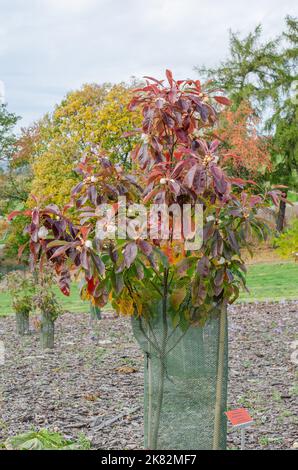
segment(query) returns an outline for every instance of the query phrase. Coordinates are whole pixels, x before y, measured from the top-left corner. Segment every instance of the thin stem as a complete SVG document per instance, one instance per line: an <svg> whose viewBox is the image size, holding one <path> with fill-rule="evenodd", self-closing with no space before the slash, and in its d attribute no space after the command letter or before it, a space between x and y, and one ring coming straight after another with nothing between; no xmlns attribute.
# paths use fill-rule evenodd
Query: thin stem
<svg viewBox="0 0 298 470"><path fill-rule="evenodd" d="M185 335L187 332L189 328L188 326L187 328L174 344L166 353L167 354L169 354L179 343Z"/></svg>
<svg viewBox="0 0 298 470"><path fill-rule="evenodd" d="M144 336L147 340L150 345L159 353L160 353L160 349L156 346L148 336L145 331L143 327L141 317L138 318L139 322L139 326L140 330Z"/></svg>
<svg viewBox="0 0 298 470"><path fill-rule="evenodd" d="M151 332L156 345L157 345L157 346L159 350L159 345L158 340L155 334L150 321L149 319L148 324L150 331Z"/></svg>
<svg viewBox="0 0 298 470"><path fill-rule="evenodd" d="M162 292L158 287L158 285L157 287L151 279L150 282L151 284L159 294L162 298L163 294Z"/></svg>
<svg viewBox="0 0 298 470"><path fill-rule="evenodd" d="M169 335L168 336L168 343L170 339L176 331L180 325L180 323L178 323L173 329Z"/></svg>
<svg viewBox="0 0 298 470"><path fill-rule="evenodd" d="M164 280L163 285L164 289L163 306L162 312L163 326L163 334L160 355L160 371L159 375L158 388L156 409L156 413L153 431L152 440L152 449L157 449L158 441L158 436L160 424L160 419L163 400L164 392L164 385L166 369L165 359L167 340L168 333L167 314L167 308L168 286L168 280L169 270L165 268L164 273Z"/></svg>

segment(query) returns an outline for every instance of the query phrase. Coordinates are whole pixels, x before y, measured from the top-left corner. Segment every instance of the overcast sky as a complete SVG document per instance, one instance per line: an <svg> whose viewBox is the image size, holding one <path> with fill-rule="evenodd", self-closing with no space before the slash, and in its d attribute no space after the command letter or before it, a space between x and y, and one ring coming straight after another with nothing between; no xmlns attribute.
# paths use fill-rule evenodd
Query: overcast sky
<svg viewBox="0 0 298 470"><path fill-rule="evenodd" d="M273 37L282 30L284 17L288 14L298 16L297 0L106 0L0 0L0 80L5 84L5 97L10 109L23 117L22 125L27 125L53 108L54 104L60 101L67 91L80 87L83 83L127 80L132 76L154 75L160 78L165 68L170 68L179 79L194 76L193 67L201 64L213 65L227 56L229 29L246 34L259 23L263 24L265 37Z"/></svg>

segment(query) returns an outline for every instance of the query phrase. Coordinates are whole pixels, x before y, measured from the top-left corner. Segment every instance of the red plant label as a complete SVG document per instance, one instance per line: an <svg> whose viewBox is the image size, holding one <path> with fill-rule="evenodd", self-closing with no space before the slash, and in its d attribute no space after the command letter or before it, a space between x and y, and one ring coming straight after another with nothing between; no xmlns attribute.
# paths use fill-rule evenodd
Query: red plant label
<svg viewBox="0 0 298 470"><path fill-rule="evenodd" d="M250 423L254 421L253 420L246 409L242 408L237 409L225 412L225 413L229 421L233 426L237 426Z"/></svg>

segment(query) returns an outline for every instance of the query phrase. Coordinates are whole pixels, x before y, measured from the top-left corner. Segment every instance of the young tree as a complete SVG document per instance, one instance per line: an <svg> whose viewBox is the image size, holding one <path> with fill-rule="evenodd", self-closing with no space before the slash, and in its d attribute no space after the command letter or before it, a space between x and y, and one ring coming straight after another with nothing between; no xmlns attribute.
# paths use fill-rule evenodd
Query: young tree
<svg viewBox="0 0 298 470"><path fill-rule="evenodd" d="M33 300L35 308L40 314L40 343L42 349L53 349L55 340L55 321L62 312L62 309L52 288L54 280L53 273L47 266L43 266L43 269L35 273L36 282L35 291L35 295Z"/></svg>
<svg viewBox="0 0 298 470"><path fill-rule="evenodd" d="M222 419L222 384L226 322L226 305L238 299L240 285L245 285L245 265L241 255L240 247L249 245L249 233L264 234L264 226L257 216L257 210L266 202L261 194L255 194L255 188L242 179L229 177L222 168L222 160L218 154L219 141L207 141L205 138L215 126L222 104L230 104L227 99L208 86L204 86L197 80L176 81L167 69L167 82L148 77L146 86L136 90L130 105L131 110L141 108L143 117L141 142L132 151L133 169L129 172L105 156L90 152L81 161L78 168L80 181L72 191L72 203L61 209L54 205L43 207L37 204L30 212L31 222L27 228L30 238L31 260L33 264L48 261L58 275L60 290L69 296L71 275L83 275L86 282L80 294L102 308L109 301L120 314L133 316L158 362L158 384L156 399L149 439L151 449L158 448L161 414L167 376L167 358L171 351L183 338L189 328L201 328L212 315L219 319L219 337L213 445L216 450L220 447L219 431ZM148 208L152 203L164 207L189 208L188 219L176 219L174 212L170 210L167 237L162 231L163 225L161 216L145 218L145 224L131 222L131 203L139 203ZM196 204L201 204L204 224L203 244L193 245L193 227L198 228L196 221ZM114 236L113 215L120 224L126 209L130 215L125 224L126 231ZM178 337L175 345L168 325L172 325ZM265 195L277 201L279 191L273 191ZM159 319L162 323L157 337L154 322ZM103 217L103 204L108 204L111 211ZM134 167L141 168L141 179L135 179L140 173ZM143 228L152 236L144 236Z"/></svg>
<svg viewBox="0 0 298 470"><path fill-rule="evenodd" d="M14 271L6 275L1 282L1 290L9 293L11 297L13 309L15 313L16 325L16 331L18 335L23 336L29 334L29 315L33 309L33 298L35 291L35 286L33 277L30 273L26 273L18 271Z"/></svg>

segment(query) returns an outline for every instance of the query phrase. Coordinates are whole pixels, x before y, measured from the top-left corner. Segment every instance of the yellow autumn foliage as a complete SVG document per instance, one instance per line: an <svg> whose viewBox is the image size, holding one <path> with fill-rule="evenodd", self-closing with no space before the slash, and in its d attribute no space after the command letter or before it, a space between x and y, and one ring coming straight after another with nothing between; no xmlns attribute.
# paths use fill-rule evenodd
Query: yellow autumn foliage
<svg viewBox="0 0 298 470"><path fill-rule="evenodd" d="M117 300L111 303L113 307L119 315L133 316L135 314L141 316L143 311L143 299L136 293L129 292L127 288L123 288L123 289Z"/></svg>
<svg viewBox="0 0 298 470"><path fill-rule="evenodd" d="M141 118L140 113L128 111L127 106L131 98L131 89L124 84L112 85L107 84L101 85L89 84L84 86L79 90L69 93L63 101L55 109L52 115L46 116L39 124L39 138L31 158L33 174L31 193L43 198L48 203L64 204L68 201L71 188L76 184L77 178L74 168L81 157L92 149L99 148L107 152L111 160L126 163L130 152L136 141L136 137L122 137L125 133L129 132L140 126ZM33 204L28 201L29 205Z"/></svg>

